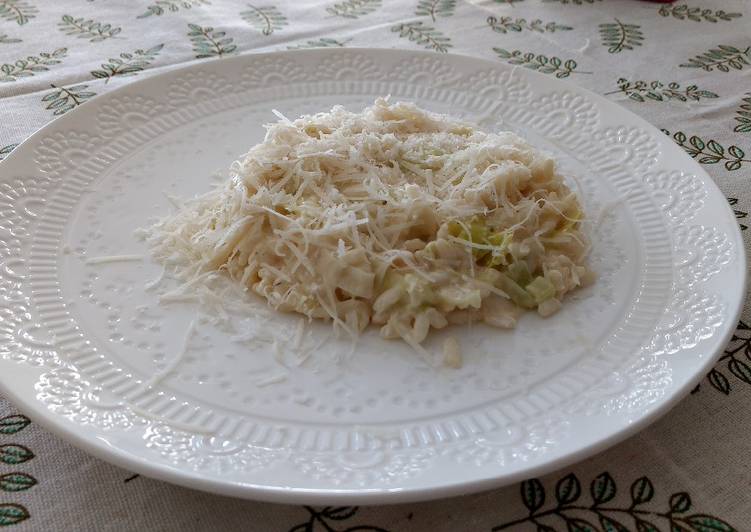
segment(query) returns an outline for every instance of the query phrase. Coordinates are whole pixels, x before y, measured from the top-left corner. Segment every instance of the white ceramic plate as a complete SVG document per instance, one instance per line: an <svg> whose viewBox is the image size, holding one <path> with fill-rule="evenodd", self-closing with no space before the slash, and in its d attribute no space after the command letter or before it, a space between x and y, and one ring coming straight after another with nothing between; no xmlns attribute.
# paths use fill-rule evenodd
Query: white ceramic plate
<svg viewBox="0 0 751 532"><path fill-rule="evenodd" d="M200 489L242 497L294 503L341 502L378 503L417 500L481 490L551 471L610 446L662 415L702 377L726 342L736 321L744 291L745 265L739 229L724 198L700 167L654 127L603 98L550 77L473 58L389 50L314 50L246 56L204 63L142 80L97 98L48 125L17 148L0 167L0 377L3 392L36 421L96 456L143 474ZM209 189L209 177L263 137L262 122L275 120L272 107L291 117L341 104L358 110L383 94L478 122L486 130L512 129L556 156L563 171L579 178L590 217L605 213L595 228L591 263L599 282L569 299L561 312L548 320L526 315L515 332L478 327L453 330L464 346L465 364L461 370L430 370L401 342L381 340L372 330L346 365L335 365L333 358L348 348L332 340L316 349L303 367L291 365L287 349L296 338L298 317L230 315L234 332L212 322L192 303L159 305L158 294L171 286L169 280L150 290L145 285L161 272L132 232L170 209L165 193L186 197ZM143 256L144 260L92 265L90 258L120 254ZM301 341L312 347L329 332L328 326L314 325ZM440 346L440 333L427 346Z"/></svg>

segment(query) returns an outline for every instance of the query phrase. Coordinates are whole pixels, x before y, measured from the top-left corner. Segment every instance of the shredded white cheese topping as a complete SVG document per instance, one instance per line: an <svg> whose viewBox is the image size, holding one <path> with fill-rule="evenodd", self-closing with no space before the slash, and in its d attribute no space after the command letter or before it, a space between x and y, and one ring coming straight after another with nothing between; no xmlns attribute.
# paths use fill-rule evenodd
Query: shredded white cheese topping
<svg viewBox="0 0 751 532"><path fill-rule="evenodd" d="M109 256L91 257L85 260L86 264L94 265L97 264L105 264L119 262L129 262L140 261L144 258L139 255L111 255Z"/></svg>
<svg viewBox="0 0 751 532"><path fill-rule="evenodd" d="M199 280L220 270L261 296L279 311L294 311L311 318L331 319L336 327L355 337L370 323L380 324L383 337L401 337L419 351L430 329L473 320L504 328L513 328L524 309L536 309L544 317L560 309L562 296L594 278L584 264L590 245L581 230L583 215L578 199L556 171L554 161L510 132L490 134L446 117L428 113L411 104L378 100L359 114L337 106L328 112L266 125L266 138L232 166L231 180L208 194L181 204L177 212L141 233L169 274L187 283L176 293L162 297L184 297ZM450 365L461 365L458 348L452 343L447 350Z"/></svg>

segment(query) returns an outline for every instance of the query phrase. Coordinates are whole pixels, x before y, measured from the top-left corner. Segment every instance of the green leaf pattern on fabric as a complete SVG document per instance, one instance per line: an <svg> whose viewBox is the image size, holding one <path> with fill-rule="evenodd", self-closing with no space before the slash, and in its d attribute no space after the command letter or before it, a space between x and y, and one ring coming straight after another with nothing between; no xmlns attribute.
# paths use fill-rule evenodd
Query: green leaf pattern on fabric
<svg viewBox="0 0 751 532"><path fill-rule="evenodd" d="M326 11L331 15L337 16L345 18L355 19L373 12L381 7L381 0L346 0L341 2L340 2L326 8Z"/></svg>
<svg viewBox="0 0 751 532"><path fill-rule="evenodd" d="M616 494L616 485L609 473L605 472L594 479L591 485L591 495L595 505L603 504L613 499Z"/></svg>
<svg viewBox="0 0 751 532"><path fill-rule="evenodd" d="M715 10L707 8L697 7L691 7L685 5L664 5L659 9L658 13L664 17L672 17L680 20L684 20L698 22L706 21L714 23L721 21L730 21L743 15L740 13L728 13L723 10Z"/></svg>
<svg viewBox="0 0 751 532"><path fill-rule="evenodd" d="M747 92L737 110L734 119L737 123L733 130L740 133L751 133L751 92Z"/></svg>
<svg viewBox="0 0 751 532"><path fill-rule="evenodd" d="M11 473L0 475L0 490L8 492L24 491L29 489L36 485L37 483L36 479L32 476L25 473L17 473Z"/></svg>
<svg viewBox="0 0 751 532"><path fill-rule="evenodd" d="M158 0L147 7L147 11L138 16L137 18L146 18L152 16L160 16L172 12L177 12L183 9L190 9L196 6L210 5L212 3L208 0Z"/></svg>
<svg viewBox="0 0 751 532"><path fill-rule="evenodd" d="M579 480L573 472L557 481L555 504L546 510L545 484L536 478L520 483L521 501L528 511L528 515L492 527L492 532L526 530L523 525L533 525L540 532L576 531L587 532L629 532L633 529L625 524L633 522L639 532L660 532L665 529L674 532L708 532L713 531L738 532L732 525L715 516L701 513L691 514L692 504L690 495L685 492L671 494L666 508L660 508L654 501L654 487L650 479L643 476L634 481L630 486L631 505L614 502L617 491L616 480L607 472L603 472L590 482L590 502L582 500ZM599 527L592 523L599 523Z"/></svg>
<svg viewBox="0 0 751 532"><path fill-rule="evenodd" d="M264 35L271 35L275 31L280 30L289 23L286 18L275 6L263 6L257 7L248 3L248 9L240 13L240 17Z"/></svg>
<svg viewBox="0 0 751 532"><path fill-rule="evenodd" d="M6 158L12 151L14 149L19 145L17 144L9 144L11 145L7 145L0 148L0 161ZM0 434L2 433L2 429L0 426Z"/></svg>
<svg viewBox="0 0 751 532"><path fill-rule="evenodd" d="M131 53L124 52L115 58L109 58L106 63L101 64L101 68L90 72L93 78L104 79L106 84L113 78L117 76L130 76L142 71L150 65L155 60L159 53L163 48L165 44L159 44L147 49L137 49Z"/></svg>
<svg viewBox="0 0 751 532"><path fill-rule="evenodd" d="M27 416L16 414L18 415L11 415L0 418L0 435L10 435L18 433L27 427L31 422Z"/></svg>
<svg viewBox="0 0 751 532"><path fill-rule="evenodd" d="M608 48L608 53L619 53L625 50L634 50L634 47L642 45L644 40L640 25L623 23L617 17L614 23L604 23L599 25L602 44Z"/></svg>
<svg viewBox="0 0 751 532"><path fill-rule="evenodd" d="M715 366L707 375L706 380L714 390L724 395L729 395L735 390L737 385L746 386L751 384L751 326L741 320L738 324L729 344ZM727 198L743 231L749 227L739 221L748 216L748 212L737 208L739 203L737 198Z"/></svg>
<svg viewBox="0 0 751 532"><path fill-rule="evenodd" d="M304 522L292 527L288 532L314 532L319 530L329 532L390 532L377 526L363 525L356 525L341 529L339 523L344 521L357 520L359 508L355 506L330 506L317 509L306 505L304 509L308 514L308 521Z"/></svg>
<svg viewBox="0 0 751 532"><path fill-rule="evenodd" d="M12 503L0 503L0 526L7 526L14 525L23 521L30 517L28 510L23 505Z"/></svg>
<svg viewBox="0 0 751 532"><path fill-rule="evenodd" d="M14 467L25 463L35 458L35 454L27 447L19 443L7 441L9 437L16 435L25 429L30 425L30 419L17 413L0 418L0 465L4 470L0 472L0 527L13 525L30 518L29 510L23 505L15 502L8 502L8 497L17 492L23 492L31 489L39 483L36 478L29 474L21 471L9 471L5 469L8 465ZM12 151L14 144L0 150L0 155L7 149Z"/></svg>
<svg viewBox="0 0 751 532"><path fill-rule="evenodd" d="M15 465L23 463L30 460L34 457L34 453L26 446L14 444L0 444L0 462L9 465Z"/></svg>
<svg viewBox="0 0 751 532"><path fill-rule="evenodd" d="M692 158L696 159L703 164L713 164L722 163L727 171L734 171L740 169L744 164L751 163L751 159L747 159L745 151L739 147L731 144L726 150L724 146L711 138L707 143L700 136L692 135L689 137L680 131L673 134L673 138L677 144L683 148ZM670 135L669 131L663 130L666 134Z"/></svg>
<svg viewBox="0 0 751 532"><path fill-rule="evenodd" d="M739 222L739 225L742 231L748 230L748 226L744 224L741 220L747 218L749 213L746 211L738 209L739 203L739 198L728 198L729 203L733 209L736 218ZM749 347L748 356L749 361L751 361L751 348ZM727 354L727 348L725 353Z"/></svg>
<svg viewBox="0 0 751 532"><path fill-rule="evenodd" d="M452 46L450 39L440 31L431 26L425 26L421 20L416 22L412 22L400 24L392 27L390 31L398 33L400 37L403 37L422 46L427 49L431 49L438 52L446 53Z"/></svg>
<svg viewBox="0 0 751 532"><path fill-rule="evenodd" d="M453 15L456 7L456 0L420 0L415 11L415 15L420 16L429 16L434 23L437 17L448 17Z"/></svg>
<svg viewBox="0 0 751 532"><path fill-rule="evenodd" d="M555 3L575 5L582 5L593 4L597 2L602 2L602 0L543 0L543 2L551 3Z"/></svg>
<svg viewBox="0 0 751 532"><path fill-rule="evenodd" d="M751 46L742 49L734 46L724 45L718 45L718 47L688 60L687 63L680 64L680 67L689 68L699 68L708 72L716 70L726 73L732 70L742 70L745 66L749 65L749 59L751 51Z"/></svg>
<svg viewBox="0 0 751 532"><path fill-rule="evenodd" d="M333 47L343 47L347 45L345 44L351 40L349 39L340 40L331 38L320 38L316 40L311 40L301 44L288 46L287 49L293 50L294 49L320 48Z"/></svg>
<svg viewBox="0 0 751 532"><path fill-rule="evenodd" d="M726 395L729 395L731 390L730 382L724 374L718 370L712 369L706 378L713 388Z"/></svg>
<svg viewBox="0 0 751 532"><path fill-rule="evenodd" d="M58 116L63 114L73 109L86 101L96 95L94 92L87 90L89 86L85 84L76 85L67 88L63 87L58 87L52 84L53 91L43 97L41 101L47 104L46 109L53 111L53 115Z"/></svg>
<svg viewBox="0 0 751 532"><path fill-rule="evenodd" d="M0 34L0 44L11 44L18 43L22 42L22 40L17 38L12 38L5 34Z"/></svg>
<svg viewBox="0 0 751 532"><path fill-rule="evenodd" d="M92 19L76 18L69 15L63 15L61 20L58 24L59 30L68 35L74 35L80 38L85 38L92 42L99 42L113 37L117 35L121 32L121 28L112 26L111 24L103 24Z"/></svg>
<svg viewBox="0 0 751 532"><path fill-rule="evenodd" d="M541 482L537 479L530 479L521 483L520 486L522 501L529 511L532 514L545 504L545 491Z"/></svg>
<svg viewBox="0 0 751 532"><path fill-rule="evenodd" d="M699 101L702 99L714 99L719 97L716 93L706 90L701 89L696 85L691 85L683 87L677 82L664 83L659 81L653 81L649 82L640 80L632 82L624 78L617 79L618 90L607 93L605 94L612 94L621 93L629 97L631 100L643 103L651 100L661 102L675 100L683 102L692 101Z"/></svg>
<svg viewBox="0 0 751 532"><path fill-rule="evenodd" d="M572 74L591 74L591 72L576 72L578 65L573 59L563 60L554 56L548 57L544 55L530 52L524 53L518 50L509 51L502 48L494 47L493 49L500 58L513 65L520 65L533 70L548 74L552 74L559 78L564 78L568 77Z"/></svg>
<svg viewBox="0 0 751 532"><path fill-rule="evenodd" d="M36 73L47 71L49 66L59 64L67 54L67 48L60 48L52 52L42 52L35 56L29 56L24 59L20 59L12 63L7 63L0 66L0 82L14 82L21 78L34 76Z"/></svg>
<svg viewBox="0 0 751 532"><path fill-rule="evenodd" d="M0 18L5 20L14 21L19 25L27 24L38 13L38 9L32 4L25 0L0 0Z"/></svg>
<svg viewBox="0 0 751 532"><path fill-rule="evenodd" d="M541 33L547 32L552 33L556 31L566 31L573 30L573 27L553 22L544 23L539 19L530 20L529 22L524 18L515 18L506 16L498 18L494 16L489 16L486 21L490 28L495 32L505 34L511 32L521 32L525 30L533 31Z"/></svg>
<svg viewBox="0 0 751 532"><path fill-rule="evenodd" d="M188 35L192 43L196 58L220 57L234 52L237 48L232 38L226 36L226 32L216 30L212 27L203 27L188 23L189 30Z"/></svg>
<svg viewBox="0 0 751 532"><path fill-rule="evenodd" d="M559 480L556 486L556 499L559 506L568 504L578 500L581 494L581 486L577 477L572 473Z"/></svg>

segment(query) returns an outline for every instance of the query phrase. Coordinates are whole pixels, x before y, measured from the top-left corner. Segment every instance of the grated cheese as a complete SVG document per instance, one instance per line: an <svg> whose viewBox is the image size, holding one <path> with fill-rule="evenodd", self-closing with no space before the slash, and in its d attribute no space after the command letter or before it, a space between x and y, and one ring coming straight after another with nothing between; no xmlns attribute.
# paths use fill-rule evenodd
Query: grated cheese
<svg viewBox="0 0 751 532"><path fill-rule="evenodd" d="M164 301L182 300L199 291L198 299L220 305L222 297L201 285L219 271L266 299L271 308L333 321L335 334L342 330L354 341L369 323L379 324L384 337L400 337L428 360L432 356L420 345L431 328L443 328L450 322L480 320L499 327L513 327L522 309L536 309L544 316L557 310L564 295L581 285L589 272L583 263L590 246L580 226L586 222L577 195L568 188L551 159L511 132L485 133L467 124L424 111L411 104L378 99L374 105L357 114L336 105L331 111L290 120L274 110L279 122L268 124L265 139L231 166L229 180L203 196L184 202L169 200L179 210L140 233L167 274L185 284L160 298ZM301 329L293 337L294 346L300 347ZM280 358L280 347L274 343L275 355Z"/></svg>
<svg viewBox="0 0 751 532"><path fill-rule="evenodd" d="M175 370L182 360L187 352L190 340L195 330L196 324L194 319L189 325L182 343L181 348L178 352L162 370L153 374L151 378L146 381L146 387L152 387L159 383L167 376Z"/></svg>
<svg viewBox="0 0 751 532"><path fill-rule="evenodd" d="M463 359L457 339L452 336L445 339L443 346L443 364L447 367L455 369L461 368L463 364Z"/></svg>
<svg viewBox="0 0 751 532"><path fill-rule="evenodd" d="M91 257L85 260L85 263L92 265L103 264L119 262L125 262L140 261L144 258L140 255L112 255L110 256Z"/></svg>
<svg viewBox="0 0 751 532"><path fill-rule="evenodd" d="M254 384L258 387L264 387L286 381L288 377L287 375L282 373L278 373L262 379L257 380Z"/></svg>

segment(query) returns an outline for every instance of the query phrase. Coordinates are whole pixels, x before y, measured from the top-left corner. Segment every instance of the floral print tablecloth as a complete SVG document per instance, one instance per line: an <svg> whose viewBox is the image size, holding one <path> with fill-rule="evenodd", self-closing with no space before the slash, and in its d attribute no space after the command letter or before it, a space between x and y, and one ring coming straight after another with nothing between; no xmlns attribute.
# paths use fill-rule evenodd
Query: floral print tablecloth
<svg viewBox="0 0 751 532"><path fill-rule="evenodd" d="M373 46L463 53L518 65L576 83L604 95L649 120L704 166L727 196L748 244L747 212L751 207L751 4L743 0L691 0L662 4L621 0L91 0L0 0L0 160L33 131L96 96L141 77L182 65L237 54L310 47ZM631 439L591 459L548 476L482 494L425 503L373 508L283 506L218 497L151 480L96 460L34 425L18 408L0 398L0 526L15 530L116 530L393 531L526 530L544 532L568 530L710 532L751 529L751 316L747 309L721 359L698 387L664 418ZM0 353L6 347L0 318Z"/></svg>

